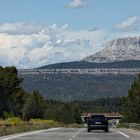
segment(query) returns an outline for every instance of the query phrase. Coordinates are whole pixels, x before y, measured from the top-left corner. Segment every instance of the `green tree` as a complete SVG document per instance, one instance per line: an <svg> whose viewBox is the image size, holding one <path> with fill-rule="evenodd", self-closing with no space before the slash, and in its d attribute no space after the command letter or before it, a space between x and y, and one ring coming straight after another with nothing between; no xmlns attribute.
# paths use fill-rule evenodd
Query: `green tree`
<svg viewBox="0 0 140 140"><path fill-rule="evenodd" d="M73 111L74 123L80 124L82 122L81 117L81 112L79 108L73 108Z"/></svg>
<svg viewBox="0 0 140 140"><path fill-rule="evenodd" d="M34 119L39 118L43 118L45 107L45 101L43 97L38 91L34 91L27 99L24 106L22 116L23 114L23 119L26 120Z"/></svg>
<svg viewBox="0 0 140 140"><path fill-rule="evenodd" d="M6 68L0 67L0 114L1 114L5 111L12 112L10 111L14 112L14 110L11 105L13 104L13 99L16 97L13 95L17 95L20 90L22 90L21 86L20 88L20 84L22 81L23 80L19 78L18 75L17 69L14 67L4 67Z"/></svg>
<svg viewBox="0 0 140 140"><path fill-rule="evenodd" d="M17 90L17 92L11 96L11 102L9 106L10 110L17 116L22 116L22 110L26 101L26 100L29 96L30 94L23 90L24 89L21 89Z"/></svg>
<svg viewBox="0 0 140 140"><path fill-rule="evenodd" d="M58 118L57 118L59 122L61 122L65 124L69 124L74 123L74 119L72 109L69 104L64 104L58 115Z"/></svg>
<svg viewBox="0 0 140 140"><path fill-rule="evenodd" d="M122 112L125 116L124 120L128 122L131 122L140 123L140 74L139 74L137 79L136 79L132 85L130 91L129 89L128 95L125 99L124 97L124 103L122 107Z"/></svg>

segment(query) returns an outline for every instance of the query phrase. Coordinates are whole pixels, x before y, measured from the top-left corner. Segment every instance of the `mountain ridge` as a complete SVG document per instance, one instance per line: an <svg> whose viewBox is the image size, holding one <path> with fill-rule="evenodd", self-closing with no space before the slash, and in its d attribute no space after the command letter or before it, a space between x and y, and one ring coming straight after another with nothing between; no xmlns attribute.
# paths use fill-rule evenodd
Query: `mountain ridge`
<svg viewBox="0 0 140 140"><path fill-rule="evenodd" d="M131 60L127 61L122 61L110 62L98 63L92 62L94 63L84 61L80 61L68 62L60 63L52 64L44 66L37 68L38 69L76 69L80 68L78 69L97 68L140 68L140 60Z"/></svg>
<svg viewBox="0 0 140 140"><path fill-rule="evenodd" d="M94 63L93 62L101 63L108 62L122 61L135 60L140 60L140 36L136 36L138 37L131 37L121 38L115 39L107 43L106 47L101 51L96 53L96 54L91 55L84 58L83 61Z"/></svg>

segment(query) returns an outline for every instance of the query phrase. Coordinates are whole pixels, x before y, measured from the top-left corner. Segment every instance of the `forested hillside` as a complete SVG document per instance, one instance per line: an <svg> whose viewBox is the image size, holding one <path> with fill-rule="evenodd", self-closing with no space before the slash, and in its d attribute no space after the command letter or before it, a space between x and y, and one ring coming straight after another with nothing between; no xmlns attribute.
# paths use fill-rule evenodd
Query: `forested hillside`
<svg viewBox="0 0 140 140"><path fill-rule="evenodd" d="M23 75L24 80L22 84L23 88L30 92L34 90L39 90L43 95L49 99L62 100L89 100L98 98L111 97L126 96L131 84L136 76L137 75L87 75L65 74L49 74L43 75Z"/></svg>

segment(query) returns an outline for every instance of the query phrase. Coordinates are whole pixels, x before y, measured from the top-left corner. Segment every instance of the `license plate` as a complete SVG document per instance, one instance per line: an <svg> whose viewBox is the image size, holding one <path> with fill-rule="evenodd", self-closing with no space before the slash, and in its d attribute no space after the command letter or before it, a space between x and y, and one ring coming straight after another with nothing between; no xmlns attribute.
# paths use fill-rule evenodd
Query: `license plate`
<svg viewBox="0 0 140 140"><path fill-rule="evenodd" d="M95 124L101 124L101 122L95 122Z"/></svg>

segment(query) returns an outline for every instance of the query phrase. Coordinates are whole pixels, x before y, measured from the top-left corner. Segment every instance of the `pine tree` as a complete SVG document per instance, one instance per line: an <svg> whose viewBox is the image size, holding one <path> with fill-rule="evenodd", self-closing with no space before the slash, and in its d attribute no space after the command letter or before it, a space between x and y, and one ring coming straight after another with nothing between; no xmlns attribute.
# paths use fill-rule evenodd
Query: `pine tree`
<svg viewBox="0 0 140 140"><path fill-rule="evenodd" d="M15 113L15 109L14 111L15 106L12 106L14 102L13 100L18 96L20 91L22 91L22 87L21 89L20 85L22 81L23 80L19 78L18 75L17 69L14 67L4 67L6 68L0 67L0 114L1 114L6 111L9 112L13 111L11 112Z"/></svg>
<svg viewBox="0 0 140 140"><path fill-rule="evenodd" d="M125 101L123 102L125 102L123 106L123 112L125 116L125 120L128 122L131 122L140 123L140 74L139 74L137 79L136 79L132 85L130 91L129 89L128 96L124 99Z"/></svg>

